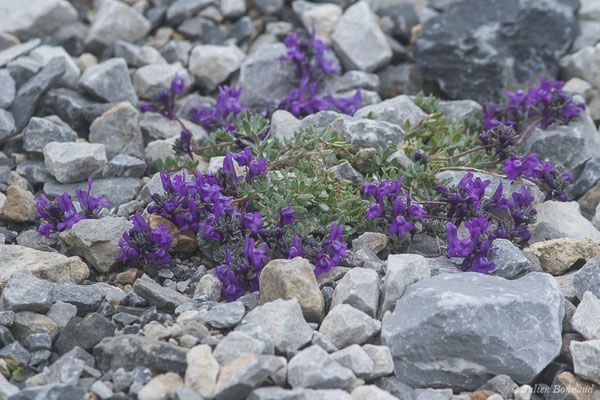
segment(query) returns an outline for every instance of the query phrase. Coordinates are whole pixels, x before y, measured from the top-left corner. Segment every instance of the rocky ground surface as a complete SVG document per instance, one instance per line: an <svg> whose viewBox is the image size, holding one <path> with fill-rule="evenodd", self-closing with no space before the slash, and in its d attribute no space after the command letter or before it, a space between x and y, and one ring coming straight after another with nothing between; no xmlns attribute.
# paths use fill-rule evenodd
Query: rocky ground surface
<svg viewBox="0 0 600 400"><path fill-rule="evenodd" d="M591 399L600 397L600 141L594 121L600 120L600 4L599 0L430 0L388 0L319 2L271 0L33 0L0 0L0 285L0 399L134 399L365 400ZM499 239L493 276L459 272L451 260L410 254L386 254L386 236L368 232L352 243L352 253L371 253L370 261L339 267L316 278L306 260L274 261L264 268L260 290L228 304L221 297L221 282L199 257L182 256L150 277L138 268L124 268L118 259L121 234L132 227L127 217L149 205L151 194L162 189L153 162L171 154L171 145L180 132L178 124L138 109L141 100L149 100L177 74L185 80L188 92L178 104L178 116L190 121L188 105L212 105L218 84L243 84L243 102L258 106L285 98L290 89L291 66L277 61L286 51L281 41L291 30L308 29L313 23L320 38L332 48L345 73L329 80L328 89L342 96L362 87L364 106L353 118L322 113L299 120L282 110L272 116L272 135L288 136L298 128L342 121L345 135L359 144L366 128L382 133L368 138L373 146L409 120L414 124L426 115L408 96L423 90L456 100L443 103L450 118L461 119L482 111L481 103L501 101L504 92L537 83L540 75L564 78L566 91L581 95L587 102L587 113L570 125L531 135L528 147L570 170L577 177L568 202L540 203L531 246L524 251ZM50 197L87 187L87 178L94 177L94 192L108 199L113 206L99 220L83 220L65 232L45 238L37 233L35 196L43 192ZM188 121L196 140L206 142L207 132ZM385 121L364 119L370 112Z"/></svg>

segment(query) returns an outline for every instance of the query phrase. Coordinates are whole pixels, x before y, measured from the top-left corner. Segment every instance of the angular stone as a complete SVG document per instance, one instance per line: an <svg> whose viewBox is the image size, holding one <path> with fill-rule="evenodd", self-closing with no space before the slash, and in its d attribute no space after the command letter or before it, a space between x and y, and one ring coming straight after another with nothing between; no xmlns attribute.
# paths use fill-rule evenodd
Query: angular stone
<svg viewBox="0 0 600 400"><path fill-rule="evenodd" d="M382 344L389 346L395 361L395 373L407 383L418 387L451 388L456 391L475 389L494 376L504 374L519 382L529 382L545 368L560 352L562 320L564 313L564 301L557 283L549 274L531 273L520 279L509 281L502 278L467 272L459 274L443 274L411 285L404 296L399 300L393 313L384 321L381 338ZM493 308L493 317L488 313Z"/></svg>
<svg viewBox="0 0 600 400"><path fill-rule="evenodd" d="M167 62L156 48L147 45L141 46L120 40L114 44L115 57L119 57L124 58L130 67L142 67L146 65L157 64L166 64Z"/></svg>
<svg viewBox="0 0 600 400"><path fill-rule="evenodd" d="M357 238L352 241L352 250L357 251L362 249L366 249L371 251L376 254L383 250L386 246L388 241L388 237L384 234L376 232L365 232Z"/></svg>
<svg viewBox="0 0 600 400"><path fill-rule="evenodd" d="M495 239L492 246L499 248L497 251L489 256L489 261L496 264L496 268L490 271L489 274L502 277L506 279L516 279L536 270L533 264L513 243L505 239ZM542 272L540 269L538 272Z"/></svg>
<svg viewBox="0 0 600 400"><path fill-rule="evenodd" d="M254 388L259 386L273 373L285 365L285 362L279 357L268 355L263 355L243 354L235 360L221 368L215 388L214 395L214 400L223 400L237 398L243 398L251 392Z"/></svg>
<svg viewBox="0 0 600 400"><path fill-rule="evenodd" d="M157 64L149 65L138 68L133 76L133 83L135 91L140 98L150 100L154 100L161 88L170 88L171 83L175 76L182 78L187 89L195 83L186 68L185 69L179 61L173 64Z"/></svg>
<svg viewBox="0 0 600 400"><path fill-rule="evenodd" d="M236 301L230 303L218 304L211 308L203 318L203 322L215 328L219 328L219 329L232 327L238 324L245 314L245 307L240 301Z"/></svg>
<svg viewBox="0 0 600 400"><path fill-rule="evenodd" d="M78 311L78 315L84 316L88 313L97 311L105 297L105 295L98 287L90 285L77 285L70 282L65 282L54 286L52 292L53 300L72 304L76 306Z"/></svg>
<svg viewBox="0 0 600 400"><path fill-rule="evenodd" d="M60 86L74 87L76 86L80 73L80 69L70 55L63 47L59 46L42 45L37 47L29 53L29 58L30 57L42 66L47 64L54 58L60 58L64 60L66 69L59 82Z"/></svg>
<svg viewBox="0 0 600 400"><path fill-rule="evenodd" d="M278 59L287 54L286 46L282 43L276 43L263 46L247 57L243 62L240 68L239 84L243 87L240 100L250 106L255 106L266 105L270 101L279 102L288 96L289 92L294 86L290 79L296 75L296 68L294 64ZM265 76L269 76L269 79L264 79Z"/></svg>
<svg viewBox="0 0 600 400"><path fill-rule="evenodd" d="M35 221L38 214L35 199L32 193L18 186L12 185L8 187L6 200L0 209L0 220L3 220L17 222L30 222Z"/></svg>
<svg viewBox="0 0 600 400"><path fill-rule="evenodd" d="M353 268L337 283L331 303L331 309L340 304L348 304L355 308L364 312L370 316L375 317L379 303L380 285L379 276L377 272L371 269L359 268Z"/></svg>
<svg viewBox="0 0 600 400"><path fill-rule="evenodd" d="M193 15L210 5L213 4L214 0L175 0L168 8L166 14L166 18L168 23L173 25L177 25L183 21L187 16Z"/></svg>
<svg viewBox="0 0 600 400"><path fill-rule="evenodd" d="M285 139L291 139L294 137L294 133L300 130L301 126L301 121L297 119L294 115L287 111L283 110L277 110L272 114L271 119L271 123L270 134L274 138L276 138L282 141Z"/></svg>
<svg viewBox="0 0 600 400"><path fill-rule="evenodd" d="M35 37L41 37L54 34L57 30L63 26L76 22L78 17L76 9L66 0L31 0L26 3L22 3L16 0L3 0L0 6L0 13L3 17L0 23L0 31L10 32L18 36L20 40L26 40Z"/></svg>
<svg viewBox="0 0 600 400"><path fill-rule="evenodd" d="M124 154L120 154L111 159L108 164L111 170L116 176L121 177L134 178L138 178L142 177L145 171L147 166L144 160L128 155Z"/></svg>
<svg viewBox="0 0 600 400"><path fill-rule="evenodd" d="M397 301L403 296L408 286L421 280L428 279L431 274L427 260L423 256L412 254L401 254L397 255L390 255L384 266L386 273L383 284L382 291L382 300L379 315L382 316L385 311L393 311Z"/></svg>
<svg viewBox="0 0 600 400"><path fill-rule="evenodd" d="M372 360L374 364L372 372L366 375L365 380L369 382L378 378L392 374L394 371L394 362L389 348L386 346L366 344L362 346L362 348Z"/></svg>
<svg viewBox="0 0 600 400"><path fill-rule="evenodd" d="M92 111L100 104L74 90L63 88L56 88L50 90L43 98L40 104L40 112L44 115L54 114L59 116L62 120L69 124L73 129L81 135L87 136L90 124L97 115Z"/></svg>
<svg viewBox="0 0 600 400"><path fill-rule="evenodd" d="M23 342L29 335L37 333L47 333L53 341L57 336L59 332L58 327L53 320L44 315L28 311L16 312L13 324L10 329L16 339Z"/></svg>
<svg viewBox="0 0 600 400"><path fill-rule="evenodd" d="M213 394L220 367L218 361L212 356L210 346L206 345L199 345L192 348L187 354L187 366L185 374L185 385L205 397L209 397Z"/></svg>
<svg viewBox="0 0 600 400"><path fill-rule="evenodd" d="M118 206L128 202L136 197L141 188L141 184L137 179L127 178L108 178L94 180L92 189L94 194L102 198L106 198L112 206ZM60 194L66 192L72 197L76 196L77 189L82 189L87 191L88 186L87 181L69 184L61 184L53 180L44 184L44 193L50 197L53 198Z"/></svg>
<svg viewBox="0 0 600 400"><path fill-rule="evenodd" d="M216 276L209 274L205 274L200 280L197 285L193 296L200 295L208 296L207 297L209 301L219 301L221 297L221 292L223 288L223 284Z"/></svg>
<svg viewBox="0 0 600 400"><path fill-rule="evenodd" d="M99 219L85 219L78 222L70 229L60 234L60 238L70 250L74 254L80 256L97 269L102 272L107 272L118 262L118 258L122 251L118 244L122 238L123 233L130 230L133 226L131 222L122 217L106 217Z"/></svg>
<svg viewBox="0 0 600 400"><path fill-rule="evenodd" d="M344 66L348 70L354 70L356 69L369 72L377 69L389 63L392 56L392 52L389 43L374 18L367 2L358 2L346 10L336 24L331 37L334 49L340 58Z"/></svg>
<svg viewBox="0 0 600 400"><path fill-rule="evenodd" d="M42 153L44 146L51 142L75 142L77 138L77 134L73 130L65 128L44 118L32 117L23 132L23 150L30 152Z"/></svg>
<svg viewBox="0 0 600 400"><path fill-rule="evenodd" d="M580 270L576 272L573 278L573 285L576 291L577 297L582 300L586 291L589 291L597 297L600 297L600 257L595 257L588 260L586 264Z"/></svg>
<svg viewBox="0 0 600 400"><path fill-rule="evenodd" d="M100 52L106 47L120 40L135 42L145 36L151 30L151 24L145 17L133 8L119 1L113 0L108 0L103 2L96 14L85 41L86 46L92 50Z"/></svg>
<svg viewBox="0 0 600 400"><path fill-rule="evenodd" d="M355 117L366 118L370 113L376 120L387 121L402 126L408 121L413 125L421 121L426 115L414 102L411 98L405 95L402 95L386 100L380 103L364 107L358 110L354 115Z"/></svg>
<svg viewBox="0 0 600 400"><path fill-rule="evenodd" d="M274 342L272 338L261 326L254 324L245 324L239 325L236 329L236 331L245 333L251 337L260 341L263 343L263 350L262 354L274 354L275 347Z"/></svg>
<svg viewBox="0 0 600 400"><path fill-rule="evenodd" d="M528 247L527 251L538 257L543 270L554 275L560 275L576 264L584 262L600 255L600 245L595 241L589 238L581 240L575 240L568 238L561 238L535 243Z"/></svg>
<svg viewBox="0 0 600 400"><path fill-rule="evenodd" d="M107 318L97 313L90 313L83 319L78 317L72 318L67 325L63 328L58 337L55 344L55 350L61 355L70 351L75 347L79 347L87 351L91 351L93 347L103 339L114 335L115 328Z"/></svg>
<svg viewBox="0 0 600 400"><path fill-rule="evenodd" d="M326 336L339 350L353 344L361 344L366 342L378 334L381 328L381 322L370 317L363 312L347 304L341 304L332 308L324 319L318 331Z"/></svg>
<svg viewBox="0 0 600 400"><path fill-rule="evenodd" d="M76 316L77 312L77 307L71 304L60 301L55 301L46 315L56 322L58 327L62 330L64 328L72 317Z"/></svg>
<svg viewBox="0 0 600 400"><path fill-rule="evenodd" d="M84 399L88 391L84 387L69 384L53 383L44 385L32 387L28 387L24 389L16 396L20 397L11 396L17 399L32 399L39 400L37 399L54 400L63 399L67 400Z"/></svg>
<svg viewBox="0 0 600 400"><path fill-rule="evenodd" d="M112 58L87 68L84 72L79 81L79 87L91 96L105 102L128 102L136 104L138 100L134 87L131 81L125 60L122 58ZM110 4L114 1L110 0L102 4Z"/></svg>
<svg viewBox="0 0 600 400"><path fill-rule="evenodd" d="M570 343L570 350L573 360L574 371L576 375L599 384L600 384L600 340L590 340L582 342L574 341Z"/></svg>
<svg viewBox="0 0 600 400"><path fill-rule="evenodd" d="M548 224L567 237L576 240L581 240L587 238L591 238L596 241L600 241L600 232L592 224L592 223L581 215L579 204L575 202L549 201L536 205L537 214L536 219L536 224L544 222Z"/></svg>
<svg viewBox="0 0 600 400"><path fill-rule="evenodd" d="M242 331L233 331L220 341L215 348L213 354L215 358L222 366L234 360L242 354L273 354L272 347L269 349L264 342L249 335L249 334Z"/></svg>
<svg viewBox="0 0 600 400"><path fill-rule="evenodd" d="M355 344L347 347L330 355L335 361L342 366L350 369L358 377L366 380L372 376L374 368L374 362L360 345Z"/></svg>
<svg viewBox="0 0 600 400"><path fill-rule="evenodd" d="M358 387L352 391L351 396L352 400L392 400L397 399L396 397L374 385L366 385Z"/></svg>
<svg viewBox="0 0 600 400"><path fill-rule="evenodd" d="M124 152L139 158L143 158L144 152L144 145L141 130L139 124L139 113L129 102L123 102L112 108L101 116L95 119L90 127L89 139L91 143L99 143L104 145L106 150L107 159L111 160L117 155Z"/></svg>
<svg viewBox="0 0 600 400"><path fill-rule="evenodd" d="M45 280L35 278L29 270L25 269L20 269L13 273L2 293L2 300L5 308L16 312L23 311L30 311L40 313L45 313L49 310L52 303L51 291L54 284Z"/></svg>
<svg viewBox="0 0 600 400"><path fill-rule="evenodd" d="M68 183L87 180L88 178L100 175L107 162L105 146L102 144L78 143L70 143L50 142L43 149L45 165L49 172L61 183Z"/></svg>
<svg viewBox="0 0 600 400"><path fill-rule="evenodd" d="M355 378L354 373L349 369L340 365L326 352L321 347L313 345L301 351L290 360L288 367L288 382L292 388L296 388L300 387L305 388L322 389L345 388L350 385Z"/></svg>
<svg viewBox="0 0 600 400"><path fill-rule="evenodd" d="M236 46L198 45L193 48L190 55L189 66L190 71L196 78L201 86L209 91L213 91L233 73L239 69L243 61L246 57L245 53Z"/></svg>
<svg viewBox="0 0 600 400"><path fill-rule="evenodd" d="M8 71L4 69L0 69L0 108L7 108L11 105L14 100L16 92L15 83L13 79Z"/></svg>
<svg viewBox="0 0 600 400"><path fill-rule="evenodd" d="M58 82L65 71L66 66L64 60L58 58L52 60L37 73L20 86L18 90L14 101L10 109L10 111L15 119L15 124L18 131L22 130L34 113L40 100L49 89Z"/></svg>
<svg viewBox="0 0 600 400"><path fill-rule="evenodd" d="M415 58L424 79L436 81L443 92L451 99L471 99L480 103L497 104L504 100L504 91L521 88L537 81L541 75L552 76L557 75L559 58L566 53L577 33L577 22L573 8L563 2L552 1L551 5L542 6L536 2L517 0L499 3L483 4L476 0L456 0L436 3L436 12L423 22L421 33L413 43ZM531 27L534 20L537 28L549 33L542 38L531 38ZM468 74L458 77L460 71L469 70ZM525 62L514 62L527 57Z"/></svg>
<svg viewBox="0 0 600 400"><path fill-rule="evenodd" d="M272 387L265 387L254 390L247 398L247 400L296 400L300 399L329 400L351 400L350 396L346 391L337 389L325 389L317 390L300 388L286 389L270 386Z"/></svg>
<svg viewBox="0 0 600 400"><path fill-rule="evenodd" d="M147 300L150 304L167 311L174 311L176 307L180 306L191 299L169 288L161 286L151 279L145 279L141 278L136 280L133 286L135 293Z"/></svg>
<svg viewBox="0 0 600 400"><path fill-rule="evenodd" d="M165 118L161 115L154 113L145 113L141 116L140 127L145 140L150 141L157 139L169 139L174 137L179 138L181 131L181 125L176 121ZM192 122L182 118L182 121L188 128L191 131L194 138L200 145L208 142L208 135L202 127Z"/></svg>
<svg viewBox="0 0 600 400"><path fill-rule="evenodd" d="M312 340L312 330L304 319L299 302L295 299L288 300L278 299L255 308L246 315L242 322L261 326L272 338L278 352L285 354L292 354Z"/></svg>
<svg viewBox="0 0 600 400"><path fill-rule="evenodd" d="M17 132L14 119L12 114L8 111L0 108L0 143L4 142L4 141L12 136Z"/></svg>
<svg viewBox="0 0 600 400"><path fill-rule="evenodd" d="M5 284L16 270L23 268L29 270L36 277L50 281L59 283L69 281L80 283L89 276L89 270L86 264L78 257L67 257L61 254L36 250L24 246L16 245L8 245L0 244L0 283Z"/></svg>
<svg viewBox="0 0 600 400"><path fill-rule="evenodd" d="M304 316L307 321L316 322L320 322L323 316L324 308L324 301L316 280L313 269L307 259L297 257L291 260L271 260L263 269L260 276L260 292L261 296L259 304L264 304L279 299L289 300L295 298L299 303Z"/></svg>
<svg viewBox="0 0 600 400"><path fill-rule="evenodd" d="M585 292L582 300L572 318L571 323L574 329L581 334L586 340L600 339L600 301L592 292Z"/></svg>
<svg viewBox="0 0 600 400"><path fill-rule="evenodd" d="M177 373L170 372L156 376L153 378L138 392L138 400L144 400L165 399L170 397L175 391L179 387L183 384L182 378Z"/></svg>
<svg viewBox="0 0 600 400"><path fill-rule="evenodd" d="M94 347L93 353L96 358L97 366L101 371L106 372L111 369L123 368L127 370L131 370L137 367L143 367L147 368L156 374L173 371L183 376L187 365L186 358L187 350L180 347L153 339L147 338L137 335L122 335L120 336L107 337Z"/></svg>

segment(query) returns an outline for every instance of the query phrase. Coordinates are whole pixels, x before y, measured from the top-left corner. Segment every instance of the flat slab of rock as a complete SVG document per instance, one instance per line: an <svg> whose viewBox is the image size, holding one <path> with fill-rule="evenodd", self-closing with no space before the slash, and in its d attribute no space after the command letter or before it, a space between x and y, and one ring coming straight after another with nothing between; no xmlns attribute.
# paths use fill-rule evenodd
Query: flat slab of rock
<svg viewBox="0 0 600 400"><path fill-rule="evenodd" d="M35 277L57 283L70 281L78 284L83 282L89 275L89 269L85 263L78 257L67 257L58 253L40 251L18 245L8 245L0 244L0 284L5 284L14 272L21 268L29 269Z"/></svg>
<svg viewBox="0 0 600 400"><path fill-rule="evenodd" d="M561 332L564 313L564 301L557 282L551 275L542 273L531 273L520 279L510 281L502 278L468 272L459 274L444 274L418 282L410 286L405 294L398 302L394 311L383 323L381 338L383 344L390 347L395 363L395 373L403 378L404 382L415 387L451 388L457 391L474 390L496 375L505 374L518 382L529 383L559 354L562 343Z"/></svg>
<svg viewBox="0 0 600 400"><path fill-rule="evenodd" d="M87 180L89 178L99 175L107 162L105 146L102 144L80 143L68 143L50 142L43 149L45 165L49 172L61 183L69 183Z"/></svg>

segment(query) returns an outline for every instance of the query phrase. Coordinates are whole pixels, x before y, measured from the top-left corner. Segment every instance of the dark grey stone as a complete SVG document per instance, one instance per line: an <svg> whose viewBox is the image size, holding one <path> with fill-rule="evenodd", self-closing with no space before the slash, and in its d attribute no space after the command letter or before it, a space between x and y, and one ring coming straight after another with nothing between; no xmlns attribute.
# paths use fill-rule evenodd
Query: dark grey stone
<svg viewBox="0 0 600 400"><path fill-rule="evenodd" d="M531 382L560 352L562 341L561 337L562 321L564 314L564 301L557 282L550 274L532 273L513 281L477 273L466 272L459 274L444 274L412 284L396 305L394 312L384 321L381 334L382 343L390 348L395 364L395 373L408 384L415 387L450 388L456 391L473 391L494 376L504 374L508 375L517 382Z"/></svg>
<svg viewBox="0 0 600 400"><path fill-rule="evenodd" d="M60 301L75 305L78 311L76 315L84 316L89 313L94 312L98 309L105 296L103 292L98 287L87 285L78 285L71 282L64 282L66 283L56 284L52 290L52 296L54 301Z"/></svg>
<svg viewBox="0 0 600 400"><path fill-rule="evenodd" d="M175 372L183 376L187 367L186 356L187 350L183 348L152 339L136 335L122 335L120 336L104 338L101 342L94 347L93 353L96 359L97 364L97 368L104 372L122 367L126 370L131 370L137 367L144 367L150 370L155 374L170 372Z"/></svg>
<svg viewBox="0 0 600 400"><path fill-rule="evenodd" d="M0 108L0 143L4 142L7 139L15 135L17 131L14 118L12 114L8 111Z"/></svg>
<svg viewBox="0 0 600 400"><path fill-rule="evenodd" d="M558 1L510 0L499 2L482 2L478 0L444 0L435 2L431 5L438 11L423 22L423 30L413 44L413 52L423 78L437 82L442 91L449 97L454 99L465 98L488 103L499 103L505 100L504 92L539 82L539 75L556 76L559 68L558 61L566 52L577 33L577 21L573 8Z"/></svg>
<svg viewBox="0 0 600 400"><path fill-rule="evenodd" d="M210 5L215 3L213 0L175 0L168 8L166 14L166 19L167 23L174 26L179 24L187 17L195 14Z"/></svg>
<svg viewBox="0 0 600 400"><path fill-rule="evenodd" d="M144 298L152 305L154 305L160 309L170 311L174 311L176 307L186 302L191 301L191 299L169 288L161 286L154 281L148 278L149 279L137 279L132 287L135 293Z"/></svg>
<svg viewBox="0 0 600 400"><path fill-rule="evenodd" d="M17 130L23 129L27 123L29 119L34 113L41 99L44 95L52 86L58 82L66 70L66 66L64 60L60 58L56 58L52 60L37 73L24 83L19 89L10 110L14 117Z"/></svg>
<svg viewBox="0 0 600 400"><path fill-rule="evenodd" d="M42 153L44 146L51 142L75 142L77 138L76 132L71 129L68 129L61 126L44 118L32 117L23 131L23 147L25 151L38 153Z"/></svg>
<svg viewBox="0 0 600 400"><path fill-rule="evenodd" d="M22 162L18 165L16 169L17 173L28 181L33 186L41 185L49 180L53 179L51 175L48 171L43 161L27 160Z"/></svg>
<svg viewBox="0 0 600 400"><path fill-rule="evenodd" d="M319 346L313 345L301 351L290 360L288 366L288 381L292 388L332 389L337 388L345 388L356 378L353 372L348 368L344 367L339 364L324 350Z"/></svg>
<svg viewBox="0 0 600 400"><path fill-rule="evenodd" d="M521 250L519 250L511 241L504 239L495 239L492 246L497 248L496 252L489 255L489 261L496 264L496 268L490 271L489 274L502 277L508 279L517 279L525 275L530 272L542 272L541 267L536 268L524 254Z"/></svg>
<svg viewBox="0 0 600 400"><path fill-rule="evenodd" d="M30 335L26 338L24 342L24 346L31 352L39 350L50 350L52 346L52 341L49 335L45 333L36 333Z"/></svg>
<svg viewBox="0 0 600 400"><path fill-rule="evenodd" d="M54 114L59 116L62 120L69 124L76 132L83 136L87 136L90 123L89 110L99 103L73 90L65 88L57 88L51 90L45 95L40 104L40 112L44 115Z"/></svg>
<svg viewBox="0 0 600 400"><path fill-rule="evenodd" d="M79 386L63 384L49 384L47 385L26 388L19 392L9 397L9 400L81 400L85 398L87 391L85 388Z"/></svg>
<svg viewBox="0 0 600 400"><path fill-rule="evenodd" d="M97 313L90 313L85 318L73 317L62 330L55 343L55 349L60 354L64 354L70 351L77 346L85 350L90 350L103 339L114 334L115 328L107 318Z"/></svg>
<svg viewBox="0 0 600 400"><path fill-rule="evenodd" d="M138 178L142 177L146 169L146 162L135 157L123 154L119 154L111 160L108 164L110 168L116 176L120 177L133 178Z"/></svg>
<svg viewBox="0 0 600 400"><path fill-rule="evenodd" d="M52 303L52 296L51 294L54 284L48 281L34 277L30 271L26 269L18 269L11 277L2 293L2 298L4 306L8 309L16 312L21 311L31 311L41 313L45 313L49 310Z"/></svg>
<svg viewBox="0 0 600 400"><path fill-rule="evenodd" d="M214 22L206 18L200 17L186 19L181 25L180 24L177 30L183 34L188 40L199 41L206 44L221 44L226 40L226 35L221 30L219 26Z"/></svg>
<svg viewBox="0 0 600 400"><path fill-rule="evenodd" d="M6 108L10 107L15 97L16 92L15 87L15 82L8 71L5 69L0 69L0 108Z"/></svg>
<svg viewBox="0 0 600 400"><path fill-rule="evenodd" d="M239 324L245 313L245 308L242 302L236 301L235 302L219 304L210 309L208 313L203 318L203 322L215 328L229 328Z"/></svg>
<svg viewBox="0 0 600 400"><path fill-rule="evenodd" d="M244 16L234 23L231 27L230 32L230 36L237 40L235 42L239 43L243 42L249 38L255 33L255 29L251 19L249 16Z"/></svg>
<svg viewBox="0 0 600 400"><path fill-rule="evenodd" d="M573 285L575 288L578 299L581 301L585 292L589 291L597 297L600 298L600 257L596 257L587 261L587 262L580 270L576 272L573 278Z"/></svg>
<svg viewBox="0 0 600 400"><path fill-rule="evenodd" d="M393 375L384 377L377 379L374 383L375 385L401 400L414 400L416 396L413 389L409 386L402 382L398 377Z"/></svg>
<svg viewBox="0 0 600 400"><path fill-rule="evenodd" d="M19 341L14 341L0 349L0 357L4 358L11 355L13 355L18 365L27 365L29 361L30 357L30 353Z"/></svg>
<svg viewBox="0 0 600 400"><path fill-rule="evenodd" d="M22 56L8 63L6 67L14 81L17 88L19 87L40 70L42 66L37 60L32 57L28 56Z"/></svg>
<svg viewBox="0 0 600 400"><path fill-rule="evenodd" d="M285 366L285 361L278 357L271 355L261 355L247 354L240 357L247 357L248 361L235 370L230 372L227 376L227 380L223 379L223 384L220 379L215 389L214 398L216 400L241 399L246 397L254 388L261 386L270 375Z"/></svg>
<svg viewBox="0 0 600 400"><path fill-rule="evenodd" d="M2 67L11 61L27 53L36 47L40 45L41 41L39 38L35 38L23 43L12 46L4 50L0 51L0 67Z"/></svg>
<svg viewBox="0 0 600 400"><path fill-rule="evenodd" d="M133 104L137 103L138 99L129 74L126 61L122 58L113 58L87 68L83 73L79 81L79 87L91 96L100 100L108 102L127 101Z"/></svg>
<svg viewBox="0 0 600 400"><path fill-rule="evenodd" d="M600 179L600 157L595 156L588 160L583 167L583 169L577 178L575 179L574 184L569 187L567 193L571 199L577 199L583 195L597 183Z"/></svg>

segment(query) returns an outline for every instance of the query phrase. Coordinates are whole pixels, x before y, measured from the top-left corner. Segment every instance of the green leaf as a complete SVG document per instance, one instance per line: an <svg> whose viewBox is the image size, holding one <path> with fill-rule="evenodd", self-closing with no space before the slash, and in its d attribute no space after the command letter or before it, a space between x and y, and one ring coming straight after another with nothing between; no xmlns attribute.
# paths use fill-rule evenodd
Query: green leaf
<svg viewBox="0 0 600 400"><path fill-rule="evenodd" d="M25 380L26 379L26 375L24 369L20 367L12 371L12 379L16 382L21 382Z"/></svg>

